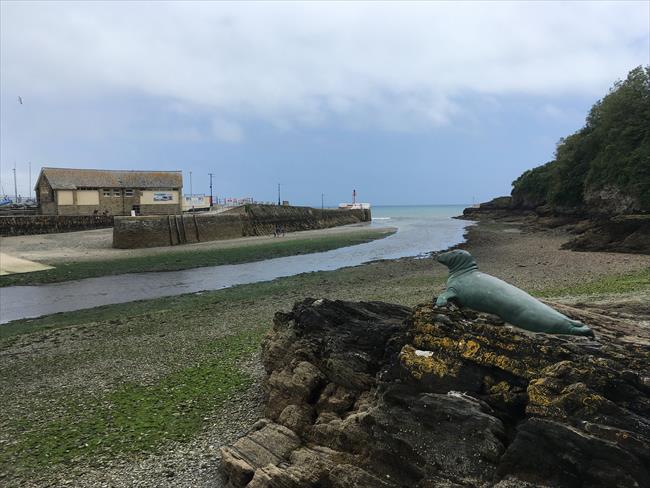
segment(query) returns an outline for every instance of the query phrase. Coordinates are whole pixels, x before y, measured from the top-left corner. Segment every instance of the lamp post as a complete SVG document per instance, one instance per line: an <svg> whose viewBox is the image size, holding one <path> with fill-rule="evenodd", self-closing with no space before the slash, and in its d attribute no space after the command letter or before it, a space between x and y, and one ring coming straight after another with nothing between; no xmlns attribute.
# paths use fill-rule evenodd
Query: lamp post
<svg viewBox="0 0 650 488"><path fill-rule="evenodd" d="M213 173L209 173L210 183L210 207L214 206L213 205L213 187L212 183Z"/></svg>
<svg viewBox="0 0 650 488"><path fill-rule="evenodd" d="M14 186L14 199L15 197L14 203L17 204L18 202L18 192L17 188L16 169L16 163L14 162L13 174Z"/></svg>
<svg viewBox="0 0 650 488"><path fill-rule="evenodd" d="M281 204L281 185L282 184L278 183L278 206L282 205Z"/></svg>

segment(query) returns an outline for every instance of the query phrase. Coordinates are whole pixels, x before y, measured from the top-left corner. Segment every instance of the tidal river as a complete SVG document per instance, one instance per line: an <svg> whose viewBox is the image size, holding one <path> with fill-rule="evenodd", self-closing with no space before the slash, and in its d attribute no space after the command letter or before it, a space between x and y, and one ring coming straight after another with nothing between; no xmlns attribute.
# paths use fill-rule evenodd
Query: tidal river
<svg viewBox="0 0 650 488"><path fill-rule="evenodd" d="M0 324L14 320L111 304L226 288L236 285L266 281L307 272L335 270L344 267L354 266L371 261L424 255L430 252L443 249L462 241L465 228L469 222L450 218L462 213L463 206L418 206L382 207L373 207L373 221L370 225L374 227L395 227L399 230L394 235L367 243L320 253L292 256L242 264L197 268L178 271L128 274L33 286L19 286L0 288Z"/></svg>

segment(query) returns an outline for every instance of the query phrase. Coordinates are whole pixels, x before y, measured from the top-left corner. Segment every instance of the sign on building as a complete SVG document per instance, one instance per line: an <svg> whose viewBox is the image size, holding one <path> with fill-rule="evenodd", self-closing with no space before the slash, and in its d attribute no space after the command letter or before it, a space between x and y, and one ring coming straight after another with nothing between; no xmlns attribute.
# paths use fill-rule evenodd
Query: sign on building
<svg viewBox="0 0 650 488"><path fill-rule="evenodd" d="M153 193L153 201L159 202L166 201L173 201L173 193L171 192L165 192L159 191Z"/></svg>

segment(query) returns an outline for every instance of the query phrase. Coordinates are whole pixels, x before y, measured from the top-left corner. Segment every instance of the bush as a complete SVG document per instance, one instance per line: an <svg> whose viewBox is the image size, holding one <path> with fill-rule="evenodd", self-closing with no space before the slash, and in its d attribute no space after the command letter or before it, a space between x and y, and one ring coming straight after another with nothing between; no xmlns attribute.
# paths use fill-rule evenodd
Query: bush
<svg viewBox="0 0 650 488"><path fill-rule="evenodd" d="M545 205L547 202L549 191L553 166L553 161L540 166L526 171L512 183L513 187L512 196L512 202L515 207L522 208L534 208L538 206Z"/></svg>

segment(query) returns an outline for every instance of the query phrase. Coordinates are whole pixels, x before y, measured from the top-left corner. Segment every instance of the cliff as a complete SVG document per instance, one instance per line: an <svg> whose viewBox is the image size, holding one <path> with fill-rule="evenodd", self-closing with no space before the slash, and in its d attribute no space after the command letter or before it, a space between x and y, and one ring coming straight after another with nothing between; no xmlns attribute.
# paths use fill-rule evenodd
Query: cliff
<svg viewBox="0 0 650 488"><path fill-rule="evenodd" d="M597 339L537 334L507 327L495 317L452 308L436 309L426 303L414 309L377 302L357 303L308 299L295 305L290 313L277 313L273 328L264 341L262 355L266 373L266 415L248 434L222 450L222 468L230 487L349 487L584 487L634 487L650 485L650 368L650 333L642 323L562 306L563 312L594 327Z"/></svg>

